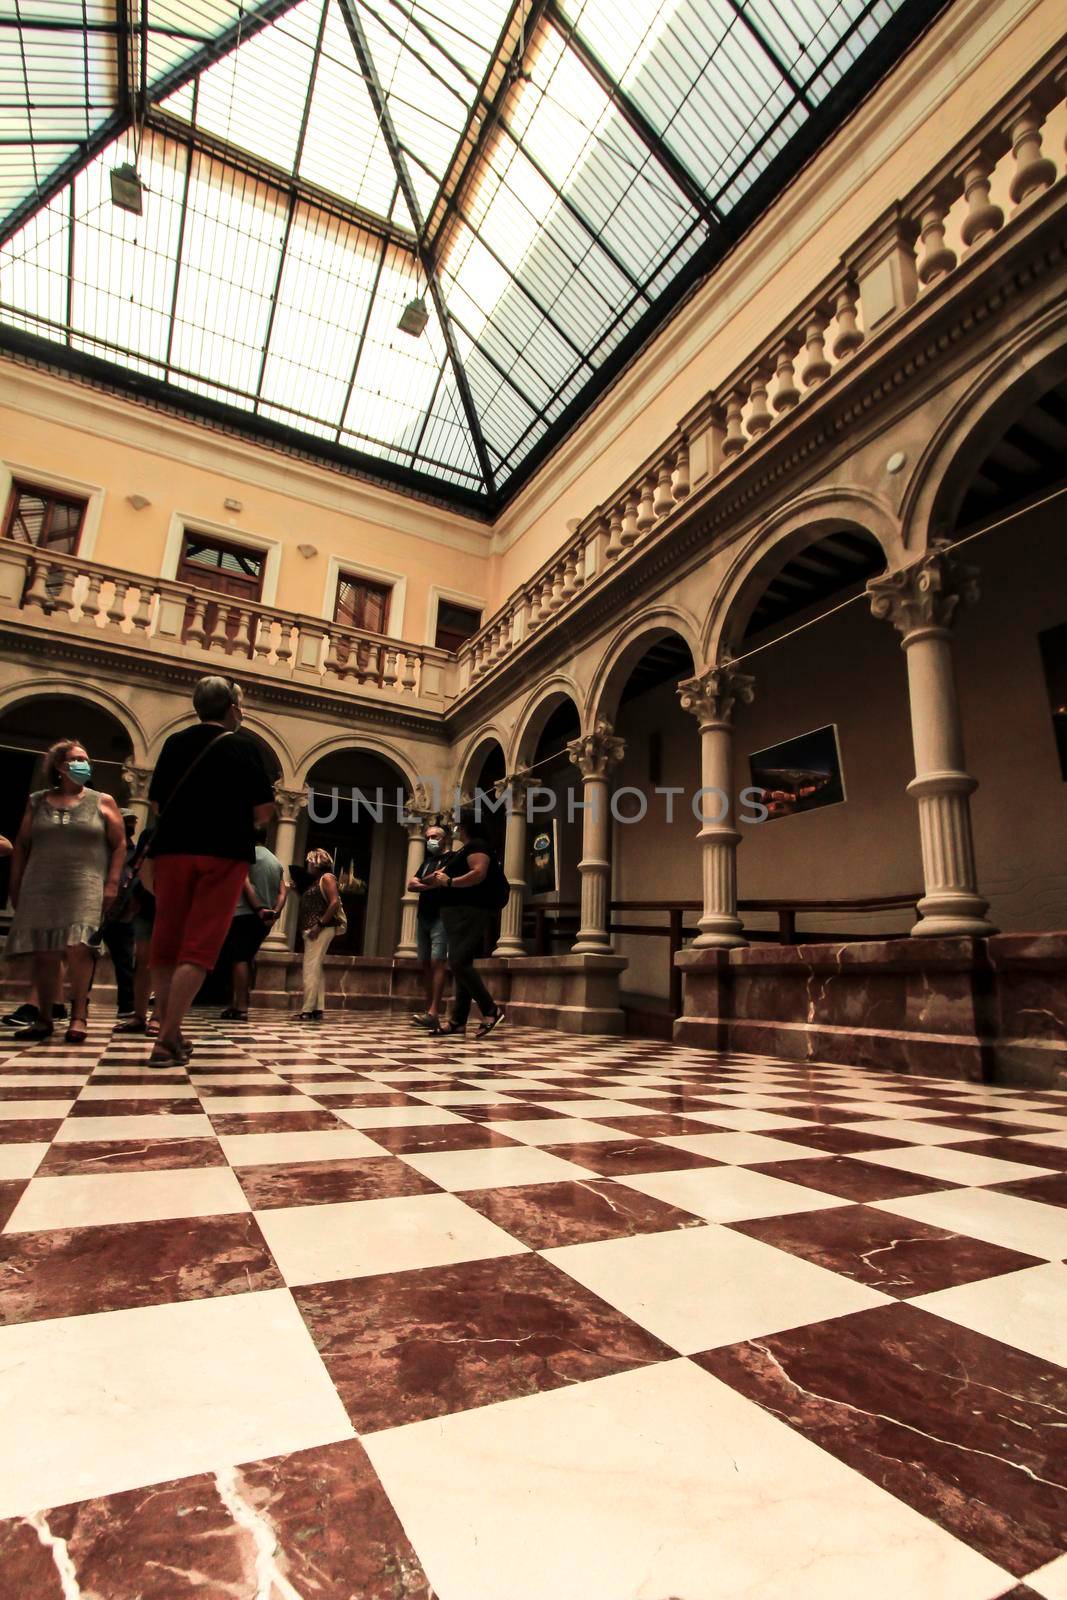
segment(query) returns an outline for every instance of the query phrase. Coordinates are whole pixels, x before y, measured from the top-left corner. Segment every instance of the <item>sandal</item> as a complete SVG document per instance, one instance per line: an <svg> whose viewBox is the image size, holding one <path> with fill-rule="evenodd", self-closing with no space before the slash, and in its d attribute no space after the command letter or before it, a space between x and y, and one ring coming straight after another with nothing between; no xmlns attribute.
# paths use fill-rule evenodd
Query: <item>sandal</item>
<svg viewBox="0 0 1067 1600"><path fill-rule="evenodd" d="M157 1039L146 1063L149 1068L166 1069L185 1066L189 1058L180 1045L171 1045Z"/></svg>
<svg viewBox="0 0 1067 1600"><path fill-rule="evenodd" d="M78 1019L72 1018L64 1036L65 1043L80 1045L86 1042L88 1034L87 1019Z"/></svg>
<svg viewBox="0 0 1067 1600"><path fill-rule="evenodd" d="M15 1031L13 1035L14 1040L24 1042L43 1042L52 1038L54 1033L52 1024L39 1021Z"/></svg>
<svg viewBox="0 0 1067 1600"><path fill-rule="evenodd" d="M499 1007L492 1015L484 1019L476 1031L474 1040L481 1040L487 1037L498 1026L505 1020L505 1013L503 1007Z"/></svg>
<svg viewBox="0 0 1067 1600"><path fill-rule="evenodd" d="M428 1030L428 1037L443 1037L455 1035L463 1035L465 1032L465 1028L456 1026L449 1021L443 1025L438 1025Z"/></svg>
<svg viewBox="0 0 1067 1600"><path fill-rule="evenodd" d="M146 1019L134 1016L126 1020L119 1022L113 1030L115 1035L135 1035L142 1036L147 1034L149 1025Z"/></svg>

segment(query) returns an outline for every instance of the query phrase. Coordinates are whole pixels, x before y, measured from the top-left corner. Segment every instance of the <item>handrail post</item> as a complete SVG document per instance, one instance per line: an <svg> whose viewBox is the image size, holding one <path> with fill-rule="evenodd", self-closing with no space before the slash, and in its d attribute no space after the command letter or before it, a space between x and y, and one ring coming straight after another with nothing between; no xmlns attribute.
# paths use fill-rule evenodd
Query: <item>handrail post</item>
<svg viewBox="0 0 1067 1600"><path fill-rule="evenodd" d="M682 973L675 963L675 956L681 950L683 942L683 910L679 907L671 907L669 911L669 991L671 1012L675 1016L680 1016L682 1009Z"/></svg>

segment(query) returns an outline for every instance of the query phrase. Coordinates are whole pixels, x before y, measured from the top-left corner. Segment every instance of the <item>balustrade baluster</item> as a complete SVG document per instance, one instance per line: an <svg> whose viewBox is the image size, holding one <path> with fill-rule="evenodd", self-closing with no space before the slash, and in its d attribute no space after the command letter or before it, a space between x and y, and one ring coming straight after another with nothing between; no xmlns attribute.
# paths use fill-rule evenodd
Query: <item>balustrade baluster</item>
<svg viewBox="0 0 1067 1600"><path fill-rule="evenodd" d="M830 375L831 367L825 356L825 335L827 327L827 320L820 310L810 315L805 324L804 332L805 358L801 372L801 379L806 389L810 389L826 379Z"/></svg>
<svg viewBox="0 0 1067 1600"><path fill-rule="evenodd" d="M564 602L569 602L578 590L578 559L576 550L572 549L567 555L564 566L563 581L563 596Z"/></svg>
<svg viewBox="0 0 1067 1600"><path fill-rule="evenodd" d="M253 649L255 657L266 658L271 654L273 642L273 619L261 613L258 618Z"/></svg>
<svg viewBox="0 0 1067 1600"><path fill-rule="evenodd" d="M658 470L652 507L655 518L664 517L673 507L674 502L671 485L672 475L672 456L664 458Z"/></svg>
<svg viewBox="0 0 1067 1600"><path fill-rule="evenodd" d="M967 202L967 213L961 225L961 236L969 251L1000 230L1005 219L1002 208L990 200L990 179L995 163L979 150L971 156L962 168L964 194Z"/></svg>
<svg viewBox="0 0 1067 1600"><path fill-rule="evenodd" d="M945 243L945 220L951 204L949 195L942 191L936 191L918 205L919 235L922 247L917 266L918 279L928 288L954 270L957 264L957 254Z"/></svg>
<svg viewBox="0 0 1067 1600"><path fill-rule="evenodd" d="M205 631L205 647L207 651L227 650L229 643L226 634L226 622L230 613L230 607L217 603L208 608L207 614L211 620Z"/></svg>
<svg viewBox="0 0 1067 1600"><path fill-rule="evenodd" d="M134 629L147 633L152 619L152 602L155 596L155 590L147 583L139 583L137 603L131 619Z"/></svg>
<svg viewBox="0 0 1067 1600"><path fill-rule="evenodd" d="M205 618L207 607L207 602L203 597L197 596L192 599L192 612L184 636L186 640L198 646L202 649L206 648ZM108 616L112 616L109 608Z"/></svg>
<svg viewBox="0 0 1067 1600"><path fill-rule="evenodd" d="M672 494L675 501L679 502L687 497L691 491L690 468L690 458L688 442L683 440L678 446L674 455L674 463L672 473Z"/></svg>
<svg viewBox="0 0 1067 1600"><path fill-rule="evenodd" d="M95 628L99 625L97 619L100 612L100 594L102 582L102 575L94 572L89 574L86 590L81 602L81 618L82 622Z"/></svg>
<svg viewBox="0 0 1067 1600"><path fill-rule="evenodd" d="M120 627L125 620L125 600L130 588L129 582L123 579L116 578L114 582L114 588L111 600L106 613L107 618L110 624L115 627Z"/></svg>
<svg viewBox="0 0 1067 1600"><path fill-rule="evenodd" d="M404 692L410 694L414 692L416 681L416 664L417 658L415 652L406 649L403 653L403 669L399 679L400 686Z"/></svg>
<svg viewBox="0 0 1067 1600"><path fill-rule="evenodd" d="M621 524L620 539L624 549L628 548L638 539L638 517L639 491L633 488L626 497Z"/></svg>
<svg viewBox="0 0 1067 1600"><path fill-rule="evenodd" d="M68 614L73 610L74 604L73 592L77 574L74 568L65 566L53 568L48 580L49 596L52 609L63 614Z"/></svg>
<svg viewBox="0 0 1067 1600"><path fill-rule="evenodd" d="M790 412L798 403L801 397L795 378L795 361L797 352L795 345L787 344L781 347L777 355L775 372L776 384L771 403L775 412L779 414Z"/></svg>
<svg viewBox="0 0 1067 1600"><path fill-rule="evenodd" d="M743 397L739 391L732 391L728 396L725 403L726 430L722 445L722 454L729 459L744 450L747 442L742 419Z"/></svg>
<svg viewBox="0 0 1067 1600"><path fill-rule="evenodd" d="M1034 196L1045 191L1056 181L1055 163L1048 157L1042 155L1042 120L1035 106L1027 103L1011 120L1008 128L1015 165L1009 191L1013 205L1017 208Z"/></svg>
<svg viewBox="0 0 1067 1600"><path fill-rule="evenodd" d="M767 401L768 376L764 368L757 368L749 382L750 411L748 422L748 432L750 437L754 439L761 437L770 427L773 420Z"/></svg>
<svg viewBox="0 0 1067 1600"><path fill-rule="evenodd" d="M621 554L624 547L622 539L622 517L620 508L616 504L609 513L609 538L606 553L608 561L613 560Z"/></svg>
<svg viewBox="0 0 1067 1600"><path fill-rule="evenodd" d="M644 481L640 490L639 495L636 518L636 526L639 533L647 532L653 526L656 519L656 514L654 508L654 499L656 480L650 475Z"/></svg>
<svg viewBox="0 0 1067 1600"><path fill-rule="evenodd" d="M832 355L839 361L846 358L864 343L865 335L857 324L858 304L858 293L853 283L847 282L838 290L835 300L835 311L836 331L832 346Z"/></svg>

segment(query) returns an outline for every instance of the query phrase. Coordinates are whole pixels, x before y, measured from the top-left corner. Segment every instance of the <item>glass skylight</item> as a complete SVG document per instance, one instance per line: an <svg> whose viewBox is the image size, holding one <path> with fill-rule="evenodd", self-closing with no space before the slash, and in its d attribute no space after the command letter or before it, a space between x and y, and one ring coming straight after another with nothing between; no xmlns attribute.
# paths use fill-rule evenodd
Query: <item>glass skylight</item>
<svg viewBox="0 0 1067 1600"><path fill-rule="evenodd" d="M140 0L146 10L114 0L19 0L0 23L0 342L72 364L91 360L93 375L122 386L124 371L171 400L199 397L246 427L379 471L408 485L489 509L519 485L665 315L697 273L708 269L872 79L875 65L903 49L940 1L898 0L346 0ZM140 218L111 203L110 170L129 161L145 185ZM429 321L416 338L396 326L408 301L423 299Z"/></svg>

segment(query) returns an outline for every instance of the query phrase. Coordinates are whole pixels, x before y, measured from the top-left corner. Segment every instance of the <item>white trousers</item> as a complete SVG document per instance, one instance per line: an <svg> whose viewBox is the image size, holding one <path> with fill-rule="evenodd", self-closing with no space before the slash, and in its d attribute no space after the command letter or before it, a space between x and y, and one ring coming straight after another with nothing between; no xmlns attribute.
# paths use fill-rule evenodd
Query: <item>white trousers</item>
<svg viewBox="0 0 1067 1600"><path fill-rule="evenodd" d="M313 939L305 939L302 974L303 980L303 998L302 1011L307 1012L325 1009L325 980L323 966L336 932L335 927L327 926Z"/></svg>

